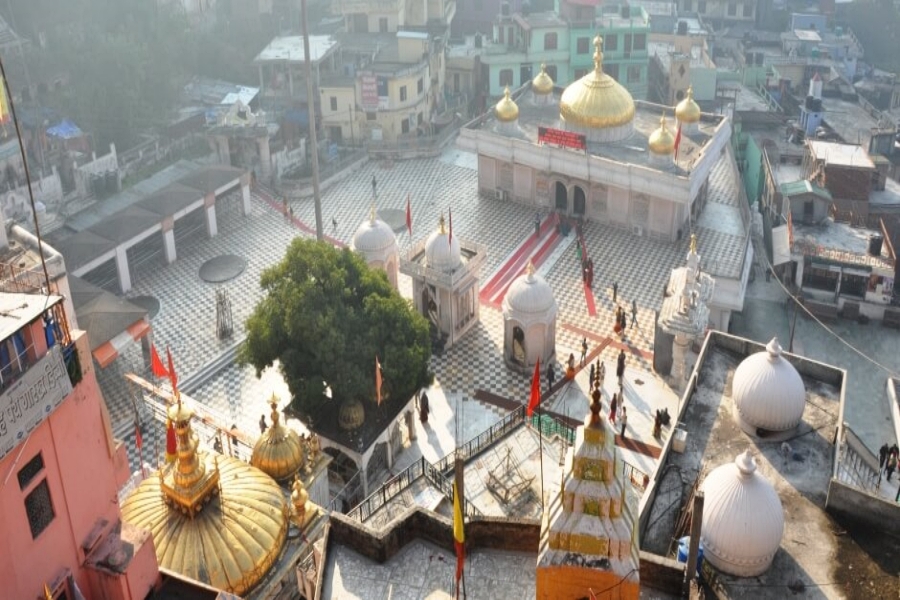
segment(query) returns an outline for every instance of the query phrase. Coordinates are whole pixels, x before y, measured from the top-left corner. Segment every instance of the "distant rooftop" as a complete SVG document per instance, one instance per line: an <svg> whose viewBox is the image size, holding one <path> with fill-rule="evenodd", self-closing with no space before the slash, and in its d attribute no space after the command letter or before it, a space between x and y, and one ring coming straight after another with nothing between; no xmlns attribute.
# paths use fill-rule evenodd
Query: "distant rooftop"
<svg viewBox="0 0 900 600"><path fill-rule="evenodd" d="M869 268L881 268L894 269L887 245L883 245L879 255L873 256L868 253L869 239L874 236L881 236L881 231L851 226L849 223L837 222L827 218L822 224L812 225L794 222L794 238L793 251L818 258L823 261L857 265Z"/></svg>
<svg viewBox="0 0 900 600"><path fill-rule="evenodd" d="M272 62L286 62L298 64L305 63L306 57L304 47L304 36L280 36L274 38L256 57L253 62L257 64ZM327 57L337 49L338 44L332 36L314 35L309 36L310 51L312 62L317 63Z"/></svg>
<svg viewBox="0 0 900 600"><path fill-rule="evenodd" d="M813 140L809 140L808 143L815 158L823 160L830 165L834 165L868 169L874 169L875 165L864 148L858 145L852 144L845 144Z"/></svg>

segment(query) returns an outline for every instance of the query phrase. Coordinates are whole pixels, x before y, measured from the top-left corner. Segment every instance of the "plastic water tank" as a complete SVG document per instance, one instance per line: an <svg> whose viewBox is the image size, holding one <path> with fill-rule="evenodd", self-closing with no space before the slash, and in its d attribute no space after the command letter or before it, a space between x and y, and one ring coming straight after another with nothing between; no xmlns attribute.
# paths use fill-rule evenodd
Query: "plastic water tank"
<svg viewBox="0 0 900 600"><path fill-rule="evenodd" d="M881 254L883 242L883 237L879 235L870 235L868 242L868 253L872 256L878 256Z"/></svg>
<svg viewBox="0 0 900 600"><path fill-rule="evenodd" d="M677 560L683 563L687 563L690 546L690 536L686 536L679 539L679 542L677 552ZM697 574L700 574L703 561L704 552L702 543L701 541L698 552L697 569Z"/></svg>

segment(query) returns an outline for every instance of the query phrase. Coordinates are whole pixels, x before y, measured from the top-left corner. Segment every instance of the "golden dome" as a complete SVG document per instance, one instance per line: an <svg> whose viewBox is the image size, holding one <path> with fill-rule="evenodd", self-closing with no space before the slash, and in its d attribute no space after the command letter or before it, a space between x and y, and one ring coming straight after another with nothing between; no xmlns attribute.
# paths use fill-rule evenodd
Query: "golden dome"
<svg viewBox="0 0 900 600"><path fill-rule="evenodd" d="M673 154L675 147L675 138L667 126L665 114L660 118L660 127L650 134L648 141L648 146L650 151L655 154Z"/></svg>
<svg viewBox="0 0 900 600"><path fill-rule="evenodd" d="M260 470L234 458L196 451L197 436L192 433L189 420L177 421L178 460L143 481L121 506L122 519L134 525L149 530L153 537L158 562L161 567L220 590L243 595L262 579L277 559L286 537L290 514L283 492L274 480ZM174 412L183 413L181 406Z"/></svg>
<svg viewBox="0 0 900 600"><path fill-rule="evenodd" d="M260 437L254 445L250 463L278 481L286 480L299 471L305 463L305 449L299 435L294 431L280 423L276 399L273 394L270 404L272 408L271 418L272 424Z"/></svg>
<svg viewBox="0 0 900 600"><path fill-rule="evenodd" d="M566 123L591 128L610 128L628 124L633 120L635 109L633 98L625 88L602 70L602 38L598 35L594 40L595 49L594 58L595 70L569 85L564 91L560 100L560 115Z"/></svg>
<svg viewBox="0 0 900 600"><path fill-rule="evenodd" d="M553 90L555 85L551 77L546 73L546 64L541 64L541 68L540 72L532 81L532 89L534 93L544 95L551 93Z"/></svg>
<svg viewBox="0 0 900 600"><path fill-rule="evenodd" d="M507 86L504 91L504 97L496 105L494 110L497 120L503 122L511 122L517 120L519 113L519 109L515 102L511 99L509 87Z"/></svg>
<svg viewBox="0 0 900 600"><path fill-rule="evenodd" d="M686 97L682 101L678 103L675 109L675 115L677 120L682 123L694 123L699 122L701 115L701 110L699 106L694 100L692 86L689 86Z"/></svg>
<svg viewBox="0 0 900 600"><path fill-rule="evenodd" d="M353 430L359 428L363 423L365 419L365 411L362 402L357 399L347 399L341 405L339 411L338 419L340 427L345 430Z"/></svg>

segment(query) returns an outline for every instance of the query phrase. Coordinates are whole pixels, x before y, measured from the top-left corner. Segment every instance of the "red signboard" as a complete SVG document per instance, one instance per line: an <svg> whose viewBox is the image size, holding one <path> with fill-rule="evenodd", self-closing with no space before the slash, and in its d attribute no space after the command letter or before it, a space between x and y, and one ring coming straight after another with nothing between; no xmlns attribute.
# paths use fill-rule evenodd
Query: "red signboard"
<svg viewBox="0 0 900 600"><path fill-rule="evenodd" d="M544 127L539 127L538 134L538 142L542 144L547 143L578 150L586 150L586 139L585 135L557 129Z"/></svg>
<svg viewBox="0 0 900 600"><path fill-rule="evenodd" d="M379 106L378 88L378 83L377 78L373 75L365 74L360 76L361 99L361 103L364 109L375 111Z"/></svg>

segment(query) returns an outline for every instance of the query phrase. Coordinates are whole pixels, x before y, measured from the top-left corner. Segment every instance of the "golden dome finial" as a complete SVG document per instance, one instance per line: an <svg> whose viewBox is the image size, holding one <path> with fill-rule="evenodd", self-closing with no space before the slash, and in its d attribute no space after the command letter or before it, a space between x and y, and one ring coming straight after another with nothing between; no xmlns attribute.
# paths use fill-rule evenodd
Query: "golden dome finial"
<svg viewBox="0 0 900 600"><path fill-rule="evenodd" d="M689 85L684 99L679 102L675 109L675 114L678 121L682 123L695 123L701 120L701 109L694 99L694 95L692 85Z"/></svg>
<svg viewBox="0 0 900 600"><path fill-rule="evenodd" d="M663 111L660 121L660 127L663 131L667 131L667 123L665 111Z"/></svg>
<svg viewBox="0 0 900 600"><path fill-rule="evenodd" d="M504 90L504 96L496 105L494 109L495 115L498 121L505 122L511 122L516 120L519 115L519 111L518 107L511 97L509 86L506 86Z"/></svg>
<svg viewBox="0 0 900 600"><path fill-rule="evenodd" d="M534 265L531 259L530 258L526 266L526 273L529 277L529 279L534 275L535 269Z"/></svg>
<svg viewBox="0 0 900 600"><path fill-rule="evenodd" d="M277 408L278 404L278 400L277 396L273 393L270 399L269 404L272 410L271 415L272 427L277 427L279 423L279 416Z"/></svg>
<svg viewBox="0 0 900 600"><path fill-rule="evenodd" d="M532 89L535 94L544 95L551 93L553 90L555 85L552 79L547 73L545 64L541 64L541 68L540 72L532 81Z"/></svg>
<svg viewBox="0 0 900 600"><path fill-rule="evenodd" d="M199 440L192 430L191 423L193 412L188 406L179 402L170 406L168 410L168 416L175 425L177 448L177 459L165 472L160 483L163 493L172 506L192 518L202 509L206 500L218 488L219 476L218 470L208 471L202 457L197 451Z"/></svg>
<svg viewBox="0 0 900 600"><path fill-rule="evenodd" d="M594 37L593 44L595 47L595 51L593 57L594 64L595 66L595 70L598 74L602 72L602 63L603 59L602 44L603 41L601 36L599 34Z"/></svg>
<svg viewBox="0 0 900 600"><path fill-rule="evenodd" d="M690 245L690 252L695 254L697 250L697 236L694 232L694 234L691 234Z"/></svg>
<svg viewBox="0 0 900 600"><path fill-rule="evenodd" d="M370 209L370 223L374 224L376 220L376 209L374 201L373 201L371 206Z"/></svg>
<svg viewBox="0 0 900 600"><path fill-rule="evenodd" d="M675 147L675 137L669 130L667 126L667 121L664 110L660 120L660 127L650 134L648 141L648 147L651 152L658 155L666 155L674 153Z"/></svg>
<svg viewBox="0 0 900 600"><path fill-rule="evenodd" d="M445 221L443 213L441 213L439 220L439 230L442 235L446 233L445 228Z"/></svg>

